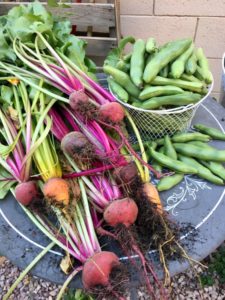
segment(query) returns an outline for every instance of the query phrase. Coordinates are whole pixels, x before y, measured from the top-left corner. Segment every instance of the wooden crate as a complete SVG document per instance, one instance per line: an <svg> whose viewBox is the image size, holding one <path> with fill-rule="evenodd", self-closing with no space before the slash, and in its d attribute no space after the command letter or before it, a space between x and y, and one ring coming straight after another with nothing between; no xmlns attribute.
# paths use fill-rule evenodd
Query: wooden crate
<svg viewBox="0 0 225 300"><path fill-rule="evenodd" d="M74 3L75 1L67 3L70 7L68 8L47 7L47 9L55 15L65 16L70 20L73 25L76 25L76 35L88 42L88 45L86 51L87 55L91 58L100 66L108 52L117 45L120 38L120 27L119 0L105 0L95 1L82 1L82 3ZM21 4L27 4L30 2L18 1L7 2L0 0L0 15L6 14L13 6ZM41 3L46 6L45 2Z"/></svg>

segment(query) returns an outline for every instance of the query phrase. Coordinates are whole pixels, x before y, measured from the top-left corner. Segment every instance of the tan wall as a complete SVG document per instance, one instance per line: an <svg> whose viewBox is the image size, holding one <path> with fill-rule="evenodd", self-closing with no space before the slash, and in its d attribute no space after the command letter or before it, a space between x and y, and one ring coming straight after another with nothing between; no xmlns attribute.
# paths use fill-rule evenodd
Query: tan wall
<svg viewBox="0 0 225 300"><path fill-rule="evenodd" d="M145 39L150 36L154 36L159 43L164 43L172 39L187 37L192 37L196 45L203 47L208 58L215 81L213 95L218 99L220 89L221 75L221 59L222 55L225 50L225 0L121 0L121 27L122 35L132 35Z"/></svg>

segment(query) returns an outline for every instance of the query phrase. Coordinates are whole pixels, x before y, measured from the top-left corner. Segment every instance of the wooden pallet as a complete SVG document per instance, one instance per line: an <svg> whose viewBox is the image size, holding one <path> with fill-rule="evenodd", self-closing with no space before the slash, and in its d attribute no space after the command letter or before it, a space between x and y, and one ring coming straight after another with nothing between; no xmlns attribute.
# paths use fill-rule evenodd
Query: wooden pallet
<svg viewBox="0 0 225 300"><path fill-rule="evenodd" d="M97 1L91 0L89 1L82 1L82 3L66 3L71 7L67 8L59 7L61 8L47 6L47 9L55 15L65 16L70 20L73 25L76 25L76 35L88 42L88 45L86 51L87 55L95 61L100 66L108 52L117 45L119 38L120 40L119 4L119 0L103 0ZM8 2L0 1L0 15L6 14L10 9L16 5L23 4L27 4L30 2L16 1ZM46 6L45 2L42 3Z"/></svg>

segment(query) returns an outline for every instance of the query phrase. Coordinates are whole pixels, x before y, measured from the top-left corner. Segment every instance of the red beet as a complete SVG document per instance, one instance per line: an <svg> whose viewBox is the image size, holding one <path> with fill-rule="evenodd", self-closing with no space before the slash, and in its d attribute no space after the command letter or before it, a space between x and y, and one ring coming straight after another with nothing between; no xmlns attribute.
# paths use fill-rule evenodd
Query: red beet
<svg viewBox="0 0 225 300"><path fill-rule="evenodd" d="M80 108L79 107L83 105L87 105L89 101L89 99L87 95L86 95L84 91L80 90L81 91L75 91L70 94L69 99L69 103L72 109L76 111L76 110Z"/></svg>
<svg viewBox="0 0 225 300"><path fill-rule="evenodd" d="M94 149L92 145L83 133L73 131L75 132L71 132L65 136L64 137L61 142L61 149L70 156L75 159L82 160L87 160L94 157Z"/></svg>
<svg viewBox="0 0 225 300"><path fill-rule="evenodd" d="M125 115L123 107L118 103L116 102L111 102L100 106L98 118L102 121L109 123L117 123L121 122L124 118Z"/></svg>
<svg viewBox="0 0 225 300"><path fill-rule="evenodd" d="M15 196L17 201L26 206L30 204L38 195L38 191L37 187L36 182L32 181L27 181L29 182L23 182L17 185L15 189Z"/></svg>
<svg viewBox="0 0 225 300"><path fill-rule="evenodd" d="M106 208L104 212L104 219L107 223L109 225L113 227L115 227L120 224L122 224L126 227L130 227L136 221L138 213L138 209L137 205L133 199L127 197L122 199L112 201Z"/></svg>
<svg viewBox="0 0 225 300"><path fill-rule="evenodd" d="M116 168L114 172L113 171L114 177L119 184L129 184L133 182L134 182L135 178L137 178L138 174L138 171L135 163L134 162L131 162L127 165L122 167Z"/></svg>
<svg viewBox="0 0 225 300"><path fill-rule="evenodd" d="M109 279L112 269L120 265L119 259L114 253L106 251L102 251L102 252L97 253L85 262L82 274L82 280L83 284L86 289L90 289L98 285L107 286L109 283Z"/></svg>

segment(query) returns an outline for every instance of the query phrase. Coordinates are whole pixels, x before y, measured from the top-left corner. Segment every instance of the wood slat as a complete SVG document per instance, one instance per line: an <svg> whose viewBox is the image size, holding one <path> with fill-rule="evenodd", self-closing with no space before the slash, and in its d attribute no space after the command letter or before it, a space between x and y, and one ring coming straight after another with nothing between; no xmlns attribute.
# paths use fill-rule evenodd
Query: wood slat
<svg viewBox="0 0 225 300"><path fill-rule="evenodd" d="M71 8L64 8L60 7L60 8L47 7L47 9L55 15L59 15L64 16L70 19L71 23L75 25L87 26L91 26L96 25L94 26L109 27L115 27L115 17L114 4L90 3L67 3ZM6 14L8 11L10 9L16 5L23 4L27 4L30 2L0 2L0 15ZM42 3L45 5L47 3Z"/></svg>

